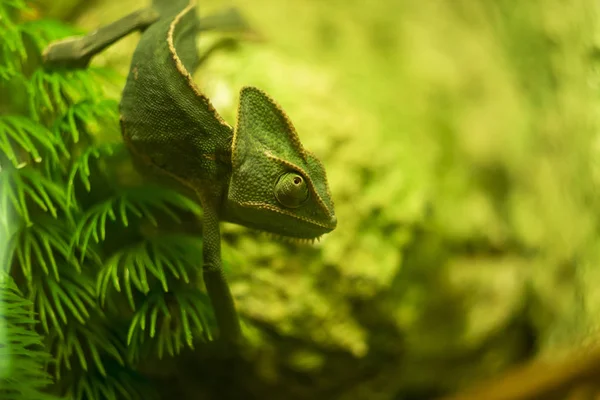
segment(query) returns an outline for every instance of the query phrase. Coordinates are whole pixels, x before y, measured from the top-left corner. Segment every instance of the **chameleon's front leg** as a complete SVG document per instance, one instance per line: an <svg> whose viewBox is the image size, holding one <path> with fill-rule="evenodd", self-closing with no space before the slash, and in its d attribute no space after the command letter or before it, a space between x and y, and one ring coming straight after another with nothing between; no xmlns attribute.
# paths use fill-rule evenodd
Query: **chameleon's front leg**
<svg viewBox="0 0 600 400"><path fill-rule="evenodd" d="M235 346L241 343L241 329L238 316L233 298L230 291L222 266L221 259L221 242L219 220L218 214L215 208L204 203L203 210L203 277L207 291L212 303L219 330L219 341L228 346Z"/></svg>
<svg viewBox="0 0 600 400"><path fill-rule="evenodd" d="M80 37L67 38L52 43L43 51L43 61L45 66L52 67L83 68L87 67L93 56L99 53L112 44L131 33L138 30L143 30L160 18L158 12L151 8L145 8L132 13L87 35Z"/></svg>

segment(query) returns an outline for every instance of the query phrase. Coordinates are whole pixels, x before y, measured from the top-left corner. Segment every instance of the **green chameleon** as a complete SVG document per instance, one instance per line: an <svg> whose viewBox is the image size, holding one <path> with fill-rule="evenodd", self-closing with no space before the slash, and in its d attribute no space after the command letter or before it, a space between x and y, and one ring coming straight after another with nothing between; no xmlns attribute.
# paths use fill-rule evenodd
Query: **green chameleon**
<svg viewBox="0 0 600 400"><path fill-rule="evenodd" d="M121 38L136 30L143 32L134 54L120 104L120 115L122 135L136 165L144 172L167 179L196 195L203 209L203 278L215 312L221 342L234 345L240 342L242 335L235 305L222 269L220 243L220 221L226 221L290 238L311 241L336 228L337 222L324 168L319 160L303 147L293 126L283 110L262 90L245 86L241 91L235 129L221 118L207 97L198 90L190 75L201 61L196 48L196 38L200 31L247 29L244 21L234 9L197 19L195 0L154 0L152 6L138 11L82 37L65 39L51 44L44 52L44 64L49 67L85 68L93 56Z"/></svg>

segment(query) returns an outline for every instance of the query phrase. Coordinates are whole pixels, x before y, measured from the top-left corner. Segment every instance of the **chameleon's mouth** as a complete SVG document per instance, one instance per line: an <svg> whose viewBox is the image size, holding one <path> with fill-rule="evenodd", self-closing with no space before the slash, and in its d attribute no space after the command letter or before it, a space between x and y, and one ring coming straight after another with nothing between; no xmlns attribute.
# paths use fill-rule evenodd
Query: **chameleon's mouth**
<svg viewBox="0 0 600 400"><path fill-rule="evenodd" d="M331 216L328 221L325 222L301 216L287 210L272 205L267 203L261 202L246 201L237 203L241 206L246 208L267 210L288 216L293 218L299 221L308 223L312 225L327 229L329 231L335 229L337 225L337 219L335 215Z"/></svg>
<svg viewBox="0 0 600 400"><path fill-rule="evenodd" d="M322 235L311 239L305 238L301 238L286 236L266 231L258 231L263 235L276 240L284 243L299 244L313 244L321 239Z"/></svg>

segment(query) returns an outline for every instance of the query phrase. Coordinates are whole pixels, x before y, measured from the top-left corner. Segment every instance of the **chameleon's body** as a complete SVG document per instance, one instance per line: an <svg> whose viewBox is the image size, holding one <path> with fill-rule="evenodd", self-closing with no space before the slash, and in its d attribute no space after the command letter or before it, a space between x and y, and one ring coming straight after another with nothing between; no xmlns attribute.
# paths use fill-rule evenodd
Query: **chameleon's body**
<svg viewBox="0 0 600 400"><path fill-rule="evenodd" d="M319 161L303 148L291 123L283 111L263 91L248 87L242 89L235 130L220 117L208 99L195 85L191 76L199 61L196 46L196 37L201 30L219 29L219 22L208 28L197 17L194 0L155 0L152 7L133 14L78 41L71 39L51 45L45 53L46 64L86 65L92 55L136 28L144 31L135 52L120 104L121 126L124 139L135 161L145 171L168 178L196 194L203 208L203 277L216 314L222 339L236 342L240 336L239 324L233 301L221 269L219 221L227 221L289 237L301 239L314 239L334 229L336 220L324 169ZM93 40L94 35L103 40Z"/></svg>
<svg viewBox="0 0 600 400"><path fill-rule="evenodd" d="M192 189L203 188L201 195L203 203L223 192L231 171L230 152L232 129L218 115L207 98L198 91L188 71L193 71L198 61L195 39L198 33L198 20L193 7L183 8L179 5L188 1L176 1L167 5L172 6L159 11L161 18L145 30L134 53L130 70L120 103L121 125L124 139L136 159L146 166L151 166L156 173L172 176L174 180Z"/></svg>

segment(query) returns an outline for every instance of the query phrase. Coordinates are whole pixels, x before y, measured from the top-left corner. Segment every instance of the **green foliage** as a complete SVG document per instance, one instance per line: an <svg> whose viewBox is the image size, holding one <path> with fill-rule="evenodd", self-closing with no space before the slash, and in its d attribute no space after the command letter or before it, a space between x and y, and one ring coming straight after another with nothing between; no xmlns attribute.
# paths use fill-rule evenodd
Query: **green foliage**
<svg viewBox="0 0 600 400"><path fill-rule="evenodd" d="M41 153L50 155L54 160L58 159L56 148L60 143L45 126L39 124L24 116L2 116L0 119L0 150L16 168L27 161L16 154L14 149L12 143L16 143L21 151L29 155L28 159L38 162L41 160Z"/></svg>
<svg viewBox="0 0 600 400"><path fill-rule="evenodd" d="M207 341L211 339L210 332L210 327L214 322L205 320L210 311L210 305L207 295L196 290L182 289L174 291L171 295L160 289L151 291L144 299L142 304L137 310L130 325L127 339L129 360L139 360L145 345L149 340L156 338L157 343L156 352L157 357L162 360L165 350L171 356L178 354L186 345L193 349L194 338L201 336Z"/></svg>
<svg viewBox="0 0 600 400"><path fill-rule="evenodd" d="M65 371L72 371L77 368L87 372L98 373L104 377L108 376L106 364L116 363L125 368L124 354L126 350L120 337L111 328L108 321L101 315L96 315L93 320L84 322L72 321L62 331L54 331L48 336L51 348L56 358L56 378L60 380Z"/></svg>
<svg viewBox="0 0 600 400"><path fill-rule="evenodd" d="M9 249L8 265L18 266L20 268L19 272L29 284L35 278L38 272L34 268L40 268L44 279L51 274L58 281L60 280L59 276L57 258L60 257L59 262L64 260L71 259L69 243L69 232L62 223L61 221L46 221L39 223L34 223L29 226L23 225L11 235ZM73 266L72 264L68 266L78 270L80 265Z"/></svg>
<svg viewBox="0 0 600 400"><path fill-rule="evenodd" d="M163 292L169 292L168 278L172 277L178 280L183 280L186 284L190 282L189 275L193 274L201 246L201 241L193 237L182 235L163 235L158 237L146 239L129 247L116 252L106 261L98 275L98 284L97 291L103 304L106 300L111 282L117 291L121 292L123 285L131 309L135 311L136 307L133 296L133 288L145 294L151 290L152 279L159 282Z"/></svg>
<svg viewBox="0 0 600 400"><path fill-rule="evenodd" d="M33 329L36 322L32 315L32 303L22 295L10 276L5 273L0 273L0 397L7 400L28 400L32 399L49 400L58 400L58 397L43 392L52 382L51 377L45 369L46 365L52 361L50 354L45 350L42 337Z"/></svg>
<svg viewBox="0 0 600 400"><path fill-rule="evenodd" d="M162 188L148 185L144 187L139 187L122 190L110 198L96 204L81 216L75 232L73 238L81 247L83 256L92 237L97 244L106 239L106 227L109 220L114 222L118 219L124 228L130 227L129 217L132 215L138 218L144 218L155 227L158 227L158 219L153 211L161 211L176 222L181 224L181 219L177 214L175 207L192 212L197 215L201 213L201 208L194 202L182 195Z"/></svg>
<svg viewBox="0 0 600 400"><path fill-rule="evenodd" d="M72 164L68 180L67 199L68 205L77 200L74 197L75 180L78 176L86 191L91 192L91 184L89 179L91 174L89 162L91 156L97 159L103 156L109 156L113 154L114 145L110 144L102 144L97 146L88 146L83 152ZM73 129L77 129L73 123Z"/></svg>
<svg viewBox="0 0 600 400"><path fill-rule="evenodd" d="M124 151L122 143L114 139L118 129L117 100L104 95L105 85L111 84L114 74L93 66L84 70L47 70L40 64L41 53L50 41L79 33L56 21L24 19L25 3L18 0L1 0L0 5L0 184L0 237L6 238L6 255L1 257L2 268L19 286L4 287L6 281L0 281L2 319L8 321L5 331L10 347L2 346L2 362L9 367L2 376L0 394L9 400L50 399L54 397L37 392L43 388L54 394L76 400L149 399L155 391L147 390L149 384L136 368L150 359L176 356L186 347L211 340L214 321L208 298L197 286L202 243L198 233L178 231L177 226L201 215L201 209L194 201L174 191L146 183L137 176L125 183L115 181L115 167ZM46 344L50 356L35 347ZM24 388L20 398L15 388Z"/></svg>

